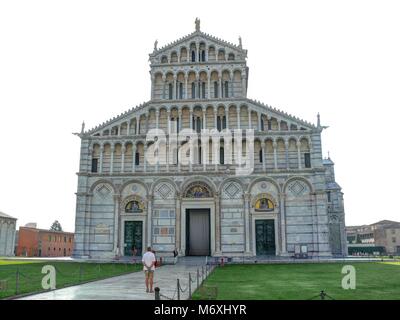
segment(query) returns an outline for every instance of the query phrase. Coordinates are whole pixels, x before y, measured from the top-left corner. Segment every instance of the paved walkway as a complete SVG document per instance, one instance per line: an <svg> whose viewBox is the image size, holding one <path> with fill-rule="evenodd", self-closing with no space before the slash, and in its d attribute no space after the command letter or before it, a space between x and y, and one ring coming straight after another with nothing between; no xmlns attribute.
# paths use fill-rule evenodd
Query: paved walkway
<svg viewBox="0 0 400 320"><path fill-rule="evenodd" d="M144 272L136 272L130 274L97 281L80 285L70 287L24 297L19 300L155 300L155 293L146 293L144 278ZM197 267L201 270L201 266L205 264L205 258L192 258L190 259L181 259L177 265L166 265L156 269L154 283L154 287L159 287L161 294L171 298L177 299L176 289L177 287L177 278L179 278L181 287L185 290L188 285L189 273L191 273L193 280L196 280ZM188 299L189 293L187 289L181 296L181 300ZM196 285L196 281L192 285L192 293Z"/></svg>

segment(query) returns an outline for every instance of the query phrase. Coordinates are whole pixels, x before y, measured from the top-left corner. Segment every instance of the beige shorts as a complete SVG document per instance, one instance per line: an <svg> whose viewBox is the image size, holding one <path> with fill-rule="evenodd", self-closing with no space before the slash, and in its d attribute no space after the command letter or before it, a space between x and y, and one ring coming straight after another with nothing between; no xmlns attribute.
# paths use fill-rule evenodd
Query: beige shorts
<svg viewBox="0 0 400 320"><path fill-rule="evenodd" d="M146 278L153 278L154 274L154 270L150 270L149 272L149 270L145 270L145 274Z"/></svg>

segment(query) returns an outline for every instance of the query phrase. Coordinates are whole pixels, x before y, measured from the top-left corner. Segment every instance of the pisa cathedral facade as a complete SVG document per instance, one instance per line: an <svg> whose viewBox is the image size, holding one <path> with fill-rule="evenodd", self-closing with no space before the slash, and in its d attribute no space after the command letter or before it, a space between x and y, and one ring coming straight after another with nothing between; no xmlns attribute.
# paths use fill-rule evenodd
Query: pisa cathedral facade
<svg viewBox="0 0 400 320"><path fill-rule="evenodd" d="M247 50L243 49L240 37L238 46L200 31L200 23L197 19L194 32L162 48L157 48L157 41L150 56L151 100L124 113L86 132L84 126L78 135L81 139L80 162L78 181L74 257L111 258L118 256L140 255L150 245L160 255L170 255L176 249L180 255L243 256L291 256L301 250L311 256L341 256L347 254L344 218L343 194L340 187L335 181L333 161L322 158L321 137L322 127L318 118L317 124L312 124L262 103L247 98L248 68L246 64ZM243 161L237 159L251 159L251 171L246 174L237 174ZM200 140L199 135L207 129L212 130L211 136ZM237 129L243 129L238 143L232 140ZM149 161L148 154L155 155L156 161Z"/></svg>

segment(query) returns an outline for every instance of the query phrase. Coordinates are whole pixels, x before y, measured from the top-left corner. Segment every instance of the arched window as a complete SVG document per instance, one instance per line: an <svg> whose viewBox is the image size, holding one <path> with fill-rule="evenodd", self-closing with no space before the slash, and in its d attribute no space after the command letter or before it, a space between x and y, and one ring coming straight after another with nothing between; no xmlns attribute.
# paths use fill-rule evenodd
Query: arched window
<svg viewBox="0 0 400 320"><path fill-rule="evenodd" d="M181 81L179 84L179 99L183 99L183 84Z"/></svg>
<svg viewBox="0 0 400 320"><path fill-rule="evenodd" d="M194 62L195 62L196 58L196 54L194 50L192 50L191 57L191 61Z"/></svg>
<svg viewBox="0 0 400 320"><path fill-rule="evenodd" d="M228 60L235 60L235 55L232 53L231 52L228 56Z"/></svg>
<svg viewBox="0 0 400 320"><path fill-rule="evenodd" d="M226 116L223 116L222 119L222 129L226 129Z"/></svg>
<svg viewBox="0 0 400 320"><path fill-rule="evenodd" d="M220 147L220 152L219 156L220 164L224 164L224 147Z"/></svg>
<svg viewBox="0 0 400 320"><path fill-rule="evenodd" d="M135 155L135 165L139 165L140 163L140 156L139 152L136 152Z"/></svg>
<svg viewBox="0 0 400 320"><path fill-rule="evenodd" d="M191 92L192 90L191 95L192 99L195 99L195 95L196 91L195 93L196 89L195 91L196 85L195 87L195 82L192 82L191 89L192 89Z"/></svg>
<svg viewBox="0 0 400 320"><path fill-rule="evenodd" d="M205 62L206 61L205 56L205 50L202 50L201 53L201 61Z"/></svg>
<svg viewBox="0 0 400 320"><path fill-rule="evenodd" d="M255 204L255 211L273 211L275 207L273 201L267 198L262 198L258 200L257 200Z"/></svg>
<svg viewBox="0 0 400 320"><path fill-rule="evenodd" d="M161 63L167 63L168 61L168 60L167 56L163 56L161 59Z"/></svg>
<svg viewBox="0 0 400 320"><path fill-rule="evenodd" d="M226 98L229 97L229 92L228 88L229 86L229 82L227 81L225 81L224 86L224 95Z"/></svg>
<svg viewBox="0 0 400 320"><path fill-rule="evenodd" d="M264 120L261 116L261 131L264 131Z"/></svg>
<svg viewBox="0 0 400 320"><path fill-rule="evenodd" d="M214 98L218 98L218 83L216 80L214 83Z"/></svg>
<svg viewBox="0 0 400 320"><path fill-rule="evenodd" d="M260 149L259 154L259 162L262 163L263 163L263 154L262 149Z"/></svg>
<svg viewBox="0 0 400 320"><path fill-rule="evenodd" d="M196 123L196 132L199 133L200 133L201 129L201 119L202 118L198 117L196 119L195 125Z"/></svg>
<svg viewBox="0 0 400 320"><path fill-rule="evenodd" d="M201 91L202 91L201 94L202 99L205 99L206 95L205 97L206 90L206 86L205 82L202 82Z"/></svg>
<svg viewBox="0 0 400 320"><path fill-rule="evenodd" d="M221 117L219 116L217 116L217 130L220 131L222 130L221 121Z"/></svg>
<svg viewBox="0 0 400 320"><path fill-rule="evenodd" d="M168 87L169 93L169 100L172 100L173 98L173 87L172 83L169 83Z"/></svg>
<svg viewBox="0 0 400 320"><path fill-rule="evenodd" d="M198 154L199 164L202 164L202 150L201 145L198 149Z"/></svg>

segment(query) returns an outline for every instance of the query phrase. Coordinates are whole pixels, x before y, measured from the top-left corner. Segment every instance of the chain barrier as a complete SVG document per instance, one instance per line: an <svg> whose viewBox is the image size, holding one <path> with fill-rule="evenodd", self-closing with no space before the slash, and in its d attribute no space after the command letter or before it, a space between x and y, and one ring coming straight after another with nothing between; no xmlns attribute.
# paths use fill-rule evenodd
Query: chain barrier
<svg viewBox="0 0 400 320"><path fill-rule="evenodd" d="M180 300L181 296L179 295L188 291L189 297L190 300L192 297L192 288L191 284L197 282L197 286L196 289L199 289L202 284L208 277L215 268L217 266L209 265L207 264L204 271L204 266L202 266L201 273L199 268L197 268L196 273L197 276L196 279L193 279L191 273L188 274L189 277L188 282L185 288L182 287L179 278L177 279L177 283L176 288L174 294L172 298L160 293L158 288L157 287L158 292L156 293L155 297L156 301L162 297L168 300L174 300L176 294L177 296L177 300ZM200 282L200 278L201 276L201 280Z"/></svg>
<svg viewBox="0 0 400 320"><path fill-rule="evenodd" d="M160 293L159 294L160 298L162 297L168 300L175 300L175 296L177 292L177 290L175 290L172 298L167 296Z"/></svg>

